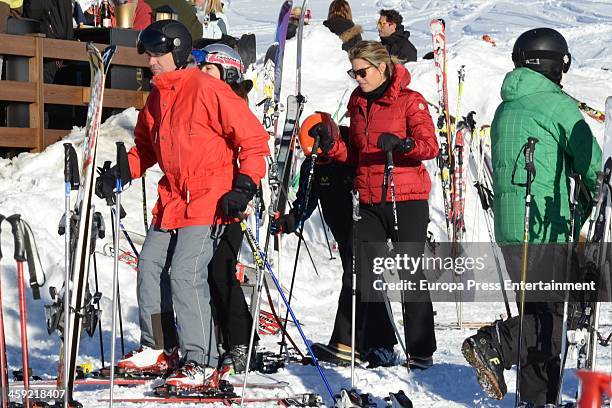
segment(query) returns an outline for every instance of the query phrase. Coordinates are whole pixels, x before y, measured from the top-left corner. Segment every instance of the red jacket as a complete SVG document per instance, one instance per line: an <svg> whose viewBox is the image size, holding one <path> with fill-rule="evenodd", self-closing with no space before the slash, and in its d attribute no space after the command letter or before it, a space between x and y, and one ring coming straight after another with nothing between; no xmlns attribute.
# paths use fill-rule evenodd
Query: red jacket
<svg viewBox="0 0 612 408"><path fill-rule="evenodd" d="M350 131L348 145L339 139L328 154L331 158L343 162L353 162L356 166L355 188L359 191L361 202L367 204L377 204L381 202L386 156L384 152L376 146L381 133L391 133L401 138L412 137L415 141L415 148L408 153L393 152L395 169L394 174L395 191L397 201L417 200L428 200L431 184L429 175L422 161L434 158L438 153L438 148L433 121L428 110L427 103L420 93L407 88L411 76L404 66L397 64L395 68L390 86L383 96L373 102L368 113L367 108L367 101L363 92L358 87L352 94L347 107L350 120ZM387 189L387 201L391 201L391 190Z"/></svg>
<svg viewBox="0 0 612 408"><path fill-rule="evenodd" d="M143 30L153 22L154 22L153 12L151 6L143 0L138 0L137 5L135 10L133 26L134 30Z"/></svg>
<svg viewBox="0 0 612 408"><path fill-rule="evenodd" d="M221 197L231 189L234 176L239 172L248 176L258 185L266 170L265 156L269 155L268 140L269 136L243 100L225 83L210 76L195 67L161 74L154 78L154 86L138 119L135 129L135 145L129 152L128 157L132 178L138 178L150 167L158 163L164 174L158 185L158 200L153 211L153 224L168 230L193 225L208 225L231 222L228 218L223 219L219 204ZM235 151L239 151L237 156L240 166L236 162Z"/></svg>

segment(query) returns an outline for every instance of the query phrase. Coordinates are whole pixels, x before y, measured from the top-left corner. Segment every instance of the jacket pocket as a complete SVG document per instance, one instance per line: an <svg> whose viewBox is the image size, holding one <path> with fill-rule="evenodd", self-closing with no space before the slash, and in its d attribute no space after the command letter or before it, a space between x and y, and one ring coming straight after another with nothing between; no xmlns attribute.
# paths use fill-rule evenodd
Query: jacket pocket
<svg viewBox="0 0 612 408"><path fill-rule="evenodd" d="M210 174L210 175L190 177L185 183L186 218L193 218L212 217L217 211L221 197L231 189L231 175L217 174ZM229 178L229 186L227 181Z"/></svg>

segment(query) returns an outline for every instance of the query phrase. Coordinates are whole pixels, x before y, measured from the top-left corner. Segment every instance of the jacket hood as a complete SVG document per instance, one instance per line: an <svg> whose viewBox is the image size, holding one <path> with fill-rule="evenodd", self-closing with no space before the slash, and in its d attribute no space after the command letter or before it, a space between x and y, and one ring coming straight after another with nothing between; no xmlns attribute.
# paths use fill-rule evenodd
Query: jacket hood
<svg viewBox="0 0 612 408"><path fill-rule="evenodd" d="M354 25L353 27L341 33L339 36L342 42L345 43L349 41L358 35L362 34L363 30L361 26L359 25Z"/></svg>
<svg viewBox="0 0 612 408"><path fill-rule="evenodd" d="M531 69L522 67L523 68L516 68L507 74L504 79L501 90L501 97L503 101L510 101L518 99L527 95L546 92L554 92L558 93L562 92L561 87L550 80L543 75Z"/></svg>

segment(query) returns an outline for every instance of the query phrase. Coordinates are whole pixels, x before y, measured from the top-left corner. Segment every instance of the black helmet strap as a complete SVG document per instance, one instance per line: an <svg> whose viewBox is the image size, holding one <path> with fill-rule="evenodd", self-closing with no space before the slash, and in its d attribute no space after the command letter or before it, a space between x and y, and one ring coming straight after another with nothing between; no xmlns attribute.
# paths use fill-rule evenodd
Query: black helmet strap
<svg viewBox="0 0 612 408"><path fill-rule="evenodd" d="M561 60L562 64L562 69L563 73L567 73L570 67L571 63L571 54L569 53L564 54L556 51L546 50L532 50L526 51L520 50L520 51L512 53L512 62L521 64L530 60L548 59L549 60Z"/></svg>

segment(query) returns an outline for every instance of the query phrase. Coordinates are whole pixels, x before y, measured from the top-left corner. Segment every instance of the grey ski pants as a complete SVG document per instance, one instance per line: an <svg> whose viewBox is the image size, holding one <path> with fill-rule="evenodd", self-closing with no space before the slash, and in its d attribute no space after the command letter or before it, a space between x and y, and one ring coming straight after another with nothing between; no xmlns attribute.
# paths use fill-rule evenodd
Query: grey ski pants
<svg viewBox="0 0 612 408"><path fill-rule="evenodd" d="M212 327L210 301L210 292L208 284L208 266L223 230L223 226L192 226L171 230L165 230L152 226L148 231L138 263L137 293L141 334L141 344L156 348L170 348L176 345L177 329L182 358L199 363L216 367L218 355ZM176 326L174 325L173 310L176 316Z"/></svg>

